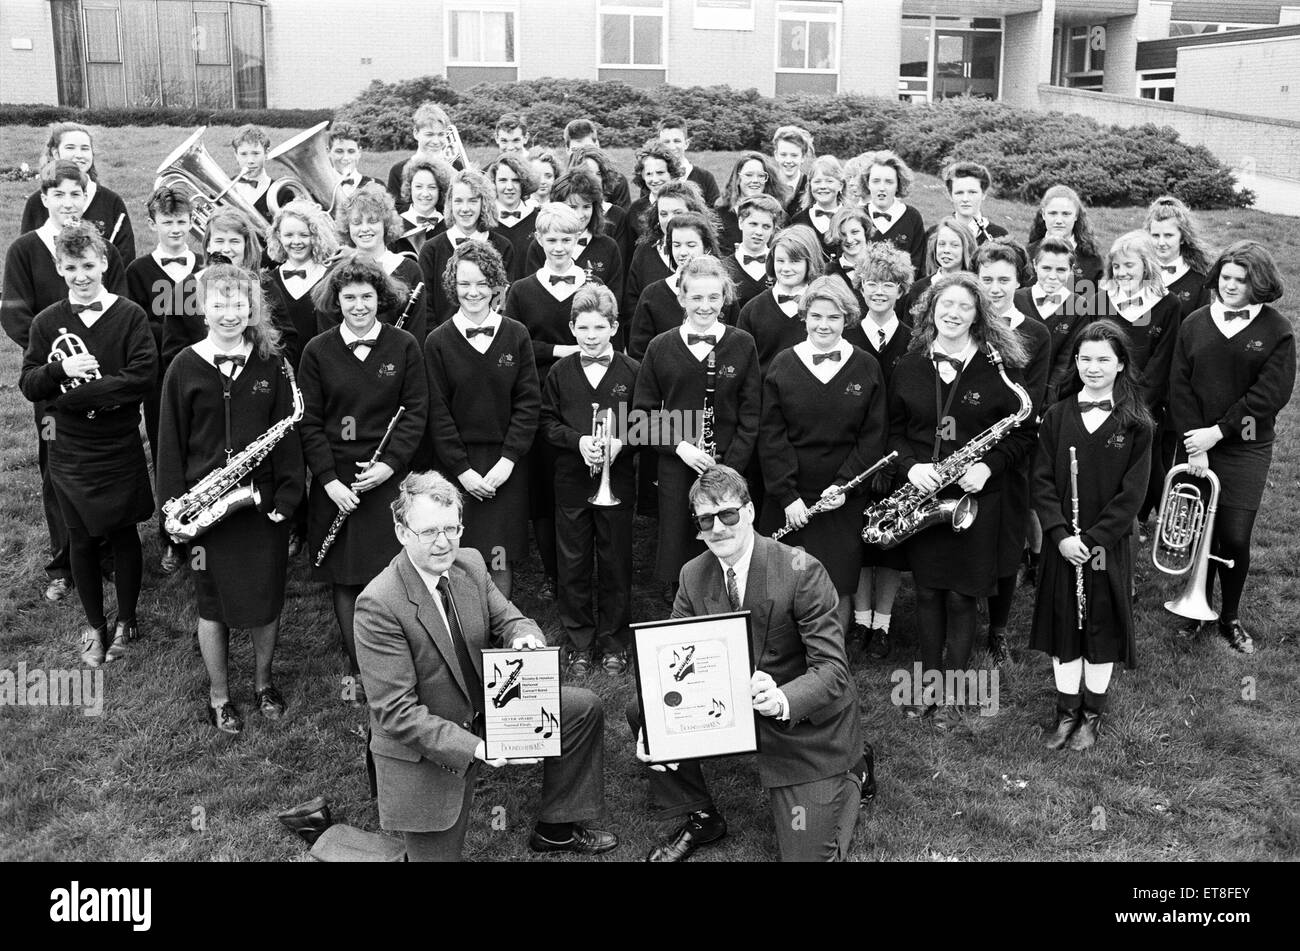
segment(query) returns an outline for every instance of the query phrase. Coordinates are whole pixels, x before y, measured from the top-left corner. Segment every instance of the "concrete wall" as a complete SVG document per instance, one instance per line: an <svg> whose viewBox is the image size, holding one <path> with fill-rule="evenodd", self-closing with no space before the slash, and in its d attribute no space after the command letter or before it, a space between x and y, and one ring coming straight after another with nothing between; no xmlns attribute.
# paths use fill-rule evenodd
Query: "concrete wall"
<svg viewBox="0 0 1300 951"><path fill-rule="evenodd" d="M52 25L49 3L44 0L4 0L0 26L0 102L57 104L58 98ZM15 40L20 46L30 41L31 49L14 49Z"/></svg>
<svg viewBox="0 0 1300 951"><path fill-rule="evenodd" d="M1127 16L1106 20L1106 44L1103 79L1103 92L1123 96L1137 96L1136 62L1138 35L1138 16Z"/></svg>
<svg viewBox="0 0 1300 951"><path fill-rule="evenodd" d="M1044 0L1040 11L1007 16L1004 21L1002 73L1002 99L1011 104L1027 108L1038 107L1038 86L1051 80L1055 0Z"/></svg>
<svg viewBox="0 0 1300 951"><path fill-rule="evenodd" d="M1240 179L1249 187L1251 175L1256 174L1300 182L1300 121L1272 119L1219 110L1124 97L1044 85L1038 90L1043 109L1089 116L1104 123L1130 127L1146 123L1175 128L1184 141L1205 146L1222 161L1238 170Z"/></svg>
<svg viewBox="0 0 1300 951"><path fill-rule="evenodd" d="M1300 36L1184 49L1179 51L1177 70L1176 100L1180 105L1209 108L1226 105L1264 117L1300 121Z"/></svg>

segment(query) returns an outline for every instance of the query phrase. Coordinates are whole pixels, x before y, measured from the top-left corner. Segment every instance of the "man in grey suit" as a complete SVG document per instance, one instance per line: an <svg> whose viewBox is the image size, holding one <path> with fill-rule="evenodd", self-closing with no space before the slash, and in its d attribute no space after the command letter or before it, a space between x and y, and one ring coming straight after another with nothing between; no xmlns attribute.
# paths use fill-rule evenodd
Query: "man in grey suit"
<svg viewBox="0 0 1300 951"><path fill-rule="evenodd" d="M481 555L473 549L460 550L462 498L458 489L438 472L408 474L392 504L396 534L404 549L364 590L356 603L355 626L357 657L369 705L381 827L403 832L410 861L459 861L472 807L475 781L483 763L495 768L538 761L487 760L483 732L482 650L490 645L533 650L547 645L541 630L514 607L492 583ZM599 854L617 847L617 836L587 826L603 814L603 709L597 696L586 689L564 687L561 692L562 756L545 760L540 817L528 842L533 850Z"/></svg>
<svg viewBox="0 0 1300 951"><path fill-rule="evenodd" d="M849 672L842 634L836 618L838 595L823 566L808 554L754 533L754 509L744 477L726 465L707 468L691 488L689 497L696 523L709 549L683 566L671 617L691 617L749 609L755 669L750 680L752 707L759 716L757 766L768 795L782 861L833 861L845 859L856 826L863 776L855 769L863 753L857 690ZM646 861L681 861L702 845L717 841L727 833L725 820L714 804L698 761L651 767L650 792L652 810L659 819L684 818L684 822L651 850ZM640 731L640 711L627 711L635 733ZM637 757L647 762L638 734Z"/></svg>

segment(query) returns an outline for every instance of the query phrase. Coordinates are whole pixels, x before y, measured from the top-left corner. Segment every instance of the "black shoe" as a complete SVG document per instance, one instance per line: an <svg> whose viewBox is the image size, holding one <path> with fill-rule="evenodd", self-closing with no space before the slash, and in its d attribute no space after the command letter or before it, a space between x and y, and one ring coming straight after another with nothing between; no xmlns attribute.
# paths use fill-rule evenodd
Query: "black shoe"
<svg viewBox="0 0 1300 951"><path fill-rule="evenodd" d="M864 743L863 758L859 763L857 769L862 780L861 785L860 806L865 806L872 802L875 798L877 790L874 768L874 749L870 743Z"/></svg>
<svg viewBox="0 0 1300 951"><path fill-rule="evenodd" d="M851 663L859 659L865 652L870 639L870 630L863 624L855 622L850 627L845 637L846 653Z"/></svg>
<svg viewBox="0 0 1300 951"><path fill-rule="evenodd" d="M239 734L243 728L243 720L234 704L228 701L218 710L209 704L206 708L208 720L213 726L221 732L233 735Z"/></svg>
<svg viewBox="0 0 1300 951"><path fill-rule="evenodd" d="M938 708L933 704L904 704L902 707L903 716L907 719L923 719L931 717L935 714Z"/></svg>
<svg viewBox="0 0 1300 951"><path fill-rule="evenodd" d="M297 834L311 846L316 840L332 823L329 806L324 797L319 796L277 814L277 818L289 829Z"/></svg>
<svg viewBox="0 0 1300 951"><path fill-rule="evenodd" d="M868 657L878 660L884 659L888 657L891 649L890 636L888 629L875 628L868 631L867 653Z"/></svg>
<svg viewBox="0 0 1300 951"><path fill-rule="evenodd" d="M105 641L107 637L107 624L101 627L85 626L81 629L79 637L80 643L82 649L81 660L87 667L98 668L105 662L106 656Z"/></svg>
<svg viewBox="0 0 1300 951"><path fill-rule="evenodd" d="M1106 704L1107 694L1094 694L1085 687L1082 700L1082 717L1078 727L1068 744L1069 749L1075 751L1084 751L1095 745L1098 739L1100 722Z"/></svg>
<svg viewBox="0 0 1300 951"><path fill-rule="evenodd" d="M620 676L627 671L628 663L628 657L626 651L615 651L613 652L607 652L602 659L601 666L605 673L611 676Z"/></svg>
<svg viewBox="0 0 1300 951"><path fill-rule="evenodd" d="M1220 620L1219 625L1220 634L1234 651L1249 655L1254 653L1255 649L1252 637L1246 631L1238 619L1227 621Z"/></svg>
<svg viewBox="0 0 1300 951"><path fill-rule="evenodd" d="M646 856L646 862L680 862L685 860L700 847L716 842L726 836L727 828L725 819L721 814L696 812L688 816L685 822L672 833L653 847Z"/></svg>
<svg viewBox="0 0 1300 951"><path fill-rule="evenodd" d="M1048 750L1061 750L1074 734L1080 724L1082 718L1081 707L1082 699L1079 694L1066 694L1058 692L1056 716L1052 731L1045 744Z"/></svg>
<svg viewBox="0 0 1300 951"><path fill-rule="evenodd" d="M584 677L590 673L593 666L592 653L590 649L576 650L570 650L566 664L566 675L570 678Z"/></svg>
<svg viewBox="0 0 1300 951"><path fill-rule="evenodd" d="M994 666L1000 666L1012 659L1005 632L989 630L987 645L989 659Z"/></svg>
<svg viewBox="0 0 1300 951"><path fill-rule="evenodd" d="M287 704L283 697L274 685L269 685L255 692L255 702L261 714L268 720L279 720L284 714Z"/></svg>
<svg viewBox="0 0 1300 951"><path fill-rule="evenodd" d="M138 626L136 620L124 621L119 619L115 626L113 640L107 650L105 660L111 662L118 660L127 653L128 642L138 637Z"/></svg>
<svg viewBox="0 0 1300 951"><path fill-rule="evenodd" d="M546 575L544 581L543 585L539 593L539 599L543 601L554 601L558 600L558 581L556 577L551 575Z"/></svg>
<svg viewBox="0 0 1300 951"><path fill-rule="evenodd" d="M618 847L619 840L615 833L587 828L574 822L570 838L564 841L554 841L541 834L537 829L533 830L529 840L529 846L532 851L540 853L555 852L567 852L585 855L596 855L606 853Z"/></svg>
<svg viewBox="0 0 1300 951"><path fill-rule="evenodd" d="M1178 639L1185 640L1193 640L1201 634L1207 622L1192 619L1186 620L1176 629L1175 635Z"/></svg>

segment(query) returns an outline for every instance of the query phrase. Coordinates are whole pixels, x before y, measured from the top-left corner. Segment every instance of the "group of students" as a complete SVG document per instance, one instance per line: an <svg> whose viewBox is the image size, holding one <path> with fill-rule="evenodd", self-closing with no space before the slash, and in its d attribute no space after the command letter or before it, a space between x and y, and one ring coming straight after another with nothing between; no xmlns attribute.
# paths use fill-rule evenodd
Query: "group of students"
<svg viewBox="0 0 1300 951"><path fill-rule="evenodd" d="M1093 744L1114 663L1135 664L1131 535L1159 503L1164 473L1178 459L1221 479L1209 584L1220 581L1220 632L1236 651L1254 650L1239 615L1253 527L1271 461L1274 421L1295 385L1294 331L1273 305L1283 288L1267 248L1241 240L1214 256L1186 206L1166 196L1102 255L1079 195L1060 184L1046 191L1026 246L983 214L993 182L985 166L957 161L943 172L953 211L929 228L906 198L914 174L894 152L876 149L847 160L815 155L811 135L792 125L776 130L772 154L741 152L724 186L689 160L688 122L671 116L635 156L636 200L587 119L568 123L566 160L534 147L517 115L497 123L498 157L483 170L448 163L444 110L427 103L412 116L417 152L391 167L386 187L358 172L362 134L343 122L331 127L328 151L342 179L333 215L303 197L270 209L266 133L248 126L234 137L238 189L271 224L264 234L241 212L222 207L200 223L186 194L163 186L146 203L157 246L137 259L126 206L98 180L91 130L68 122L53 127L40 183L5 262L2 326L25 353L20 388L35 407L51 551L49 599L77 591L86 615L81 658L91 667L123 657L136 633L143 558L137 527L287 417L302 416L248 476L256 500L192 539L170 538L159 517L164 572L191 566L213 726L235 734L244 724L227 682L229 628L249 629L256 652L254 708L276 720L286 706L271 674L289 559L305 549L315 582L328 583L349 666L343 698L363 703L351 623L357 596L399 550L389 507L406 473L435 467L458 482L466 497L460 544L479 550L503 595L533 544L558 607L569 676L626 670L630 640L634 512L656 518L655 578L672 588L684 563L703 550L687 496L696 476L719 462L746 474L764 534L777 530L824 565L840 596L839 623L848 647L877 659L889 656L893 606L905 571L913 575L920 660L926 670L960 672L971 665L980 599L988 599L988 649L995 663L1007 658L1007 624L1022 567L1038 585L1029 646L1052 655L1059 700L1050 746ZM964 523L921 530L894 547L863 542L863 512L907 486L944 502ZM941 692L904 708L946 730L961 721L961 699ZM943 462L997 425L1007 430L953 480ZM111 569L119 613L110 632L101 586ZM152 486L137 425L142 410L154 465ZM891 451L897 457L871 479L844 487ZM597 504L596 490L606 468L615 505ZM1087 616L1076 613L1076 571L1082 571ZM203 231L201 252L188 248L190 229ZM1077 518L1069 466L1077 458Z"/></svg>

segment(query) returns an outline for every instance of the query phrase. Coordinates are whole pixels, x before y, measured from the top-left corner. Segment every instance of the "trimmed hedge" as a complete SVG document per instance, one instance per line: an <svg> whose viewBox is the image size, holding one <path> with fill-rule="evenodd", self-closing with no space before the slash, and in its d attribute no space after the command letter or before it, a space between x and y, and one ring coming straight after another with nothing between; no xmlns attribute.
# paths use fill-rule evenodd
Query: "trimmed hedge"
<svg viewBox="0 0 1300 951"><path fill-rule="evenodd" d="M145 107L116 109L93 109L35 104L0 104L0 125L46 125L67 120L100 127L147 126L182 126L217 125L239 126L250 123L270 128L305 128L333 118L334 110L268 109L252 110Z"/></svg>

